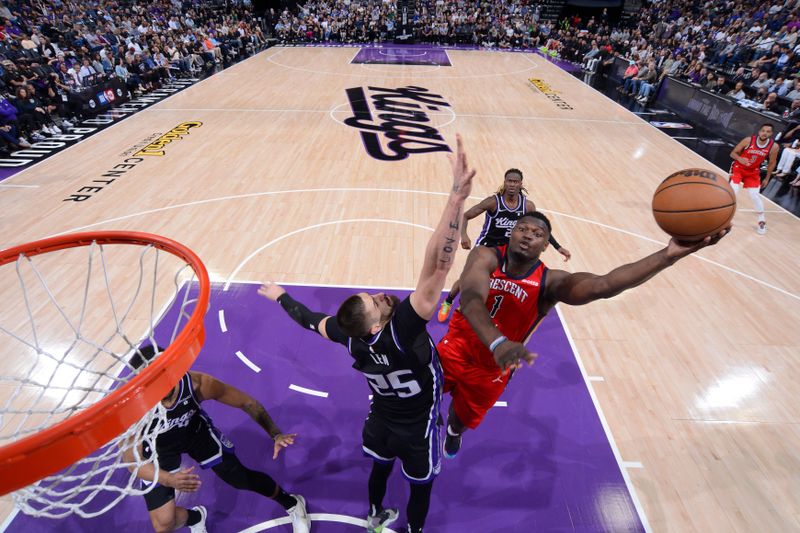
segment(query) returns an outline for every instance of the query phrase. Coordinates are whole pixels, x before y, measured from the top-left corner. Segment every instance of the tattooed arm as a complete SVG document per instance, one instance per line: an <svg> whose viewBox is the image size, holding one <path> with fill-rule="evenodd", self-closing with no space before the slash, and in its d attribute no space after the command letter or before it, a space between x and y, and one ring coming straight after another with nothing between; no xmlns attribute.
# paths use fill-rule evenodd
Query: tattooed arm
<svg viewBox="0 0 800 533"><path fill-rule="evenodd" d="M448 273L452 266L455 254L459 245L461 220L464 203L471 190L472 180L477 171L468 168L467 160L460 135L457 135L457 155L449 155L453 173L453 185L447 203L440 220L426 248L423 266L415 290L410 297L410 302L416 313L425 320L431 320L435 311Z"/></svg>
<svg viewBox="0 0 800 533"><path fill-rule="evenodd" d="M196 396L199 401L212 399L227 405L241 409L245 412L257 423L262 427L275 442L273 459L277 456L280 449L294 443L295 434L283 434L260 402L248 394L207 374L189 371L193 383Z"/></svg>

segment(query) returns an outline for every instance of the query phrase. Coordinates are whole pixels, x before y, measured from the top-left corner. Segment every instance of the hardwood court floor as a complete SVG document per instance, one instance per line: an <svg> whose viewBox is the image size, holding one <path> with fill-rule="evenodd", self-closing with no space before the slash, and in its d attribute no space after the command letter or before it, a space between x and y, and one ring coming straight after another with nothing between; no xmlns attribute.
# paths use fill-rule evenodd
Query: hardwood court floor
<svg viewBox="0 0 800 533"><path fill-rule="evenodd" d="M416 153L401 161L382 161L369 156L356 129L342 123L353 114L345 90L361 87L370 101L379 88L422 87L450 104L425 107L433 126L454 146L455 132L461 132L478 175L473 192L476 201L494 192L508 167L521 168L534 202L552 215L555 237L574 253L567 265L550 249L543 258L551 267L602 272L658 250L667 240L651 218L650 199L659 181L678 169L711 165L621 107L536 55L475 51L448 51L453 67L350 65L355 48L272 48L170 98L4 182L28 187L0 187L1 247L84 228L150 231L173 238L198 251L215 280L274 280L299 283L391 287L413 287L431 226L436 223L450 179L448 162L442 152ZM650 528L656 531L786 531L800 529L800 404L800 329L794 325L800 313L800 220L768 203L769 234L759 237L745 196L732 234L716 247L686 259L646 284L621 296L583 308L560 307L596 394ZM179 140L166 145L162 156L144 156L109 184L92 182L131 156L124 154L185 122L202 122ZM450 280L456 279L467 253L461 253ZM74 194L90 195L83 202L63 201ZM278 239L267 254L256 253L261 246ZM476 219L469 230L474 239L480 226Z"/></svg>

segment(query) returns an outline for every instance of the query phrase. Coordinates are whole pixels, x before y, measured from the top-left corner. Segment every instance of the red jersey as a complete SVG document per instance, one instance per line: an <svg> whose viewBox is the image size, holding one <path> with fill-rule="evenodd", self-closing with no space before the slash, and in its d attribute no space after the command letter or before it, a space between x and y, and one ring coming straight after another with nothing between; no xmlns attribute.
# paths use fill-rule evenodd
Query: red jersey
<svg viewBox="0 0 800 533"><path fill-rule="evenodd" d="M543 317L539 313L539 304L543 291L547 268L541 261L537 261L528 273L519 277L514 277L505 273L507 244L495 248L498 255L499 265L490 276L489 283L490 288L486 303L487 310L495 326L511 341L520 342L526 341ZM459 308L454 313L443 341L450 338L457 339L461 346L468 346L475 363L481 366L497 369L492 353L480 340Z"/></svg>
<svg viewBox="0 0 800 533"><path fill-rule="evenodd" d="M749 145L741 152L740 157L745 158L750 162L746 165L744 165L737 161L734 161L733 165L733 169L740 169L748 171L752 171L760 168L761 165L769 154L774 142L772 138L768 139L766 146L762 148L758 144L758 137L755 135L751 137Z"/></svg>

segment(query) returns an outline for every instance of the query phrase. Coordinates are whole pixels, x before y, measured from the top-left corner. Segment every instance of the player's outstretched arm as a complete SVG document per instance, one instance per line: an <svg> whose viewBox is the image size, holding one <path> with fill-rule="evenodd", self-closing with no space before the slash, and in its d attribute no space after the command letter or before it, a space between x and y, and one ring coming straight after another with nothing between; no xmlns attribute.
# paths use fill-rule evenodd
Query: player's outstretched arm
<svg viewBox="0 0 800 533"><path fill-rule="evenodd" d="M416 313L425 320L430 320L435 313L447 274L451 268L458 245L459 232L464 202L469 195L476 171L469 168L461 136L457 134L457 152L455 156L448 155L452 166L453 184L446 206L430 240L427 245L422 269L415 290L410 297L410 302Z"/></svg>
<svg viewBox="0 0 800 533"><path fill-rule="evenodd" d="M492 351L495 361L502 370L519 366L521 361L532 363L537 355L527 351L523 344L507 340L493 323L486 305L486 301L489 291L489 281L491 274L498 266L497 254L493 248L477 247L470 253L460 279L461 288L461 310L482 343Z"/></svg>
<svg viewBox="0 0 800 533"><path fill-rule="evenodd" d="M283 287L271 281L266 281L258 290L258 294L278 303L292 319L304 328L318 333L325 338L337 342L346 342L346 337L338 338L335 334L333 339L328 331L326 324L331 317L326 314L309 310L304 304L293 299Z"/></svg>
<svg viewBox="0 0 800 533"><path fill-rule="evenodd" d="M479 203L464 212L462 219L461 230L461 244L462 248L469 250L472 244L467 233L467 229L468 221L475 218L484 213L496 207L496 201L494 195L486 198Z"/></svg>
<svg viewBox="0 0 800 533"><path fill-rule="evenodd" d="M264 407L260 402L248 394L207 374L198 372L189 372L199 401L210 400L215 400L232 407L241 409L245 412L266 431L271 438L275 441L273 458L276 458L281 448L293 444L296 434L285 434L281 432Z"/></svg>
<svg viewBox="0 0 800 533"><path fill-rule="evenodd" d="M583 305L596 300L611 298L626 290L640 285L681 259L707 246L714 245L729 232L729 227L713 237L708 237L696 243L683 243L673 238L665 248L638 261L621 266L604 275L581 272L572 274L558 270L552 270L548 273L545 290L544 312L557 303L562 302L572 305Z"/></svg>

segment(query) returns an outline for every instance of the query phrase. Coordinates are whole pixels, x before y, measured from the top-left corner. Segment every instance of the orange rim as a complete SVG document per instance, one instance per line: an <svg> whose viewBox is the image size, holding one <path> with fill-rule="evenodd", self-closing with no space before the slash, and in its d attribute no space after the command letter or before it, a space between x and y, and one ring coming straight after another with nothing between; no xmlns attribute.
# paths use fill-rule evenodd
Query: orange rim
<svg viewBox="0 0 800 533"><path fill-rule="evenodd" d="M137 376L90 407L40 432L0 448L0 496L17 490L55 473L92 453L126 430L162 399L189 369L199 353L204 341L203 319L209 303L210 285L207 270L198 256L190 249L176 241L148 233L116 231L103 231L70 234L41 240L0 251L0 267L15 260L23 253L29 257L63 249L89 245L93 242L100 244L114 244L149 245L178 256L192 267L200 284L200 291L194 311L185 326L166 350Z"/></svg>

